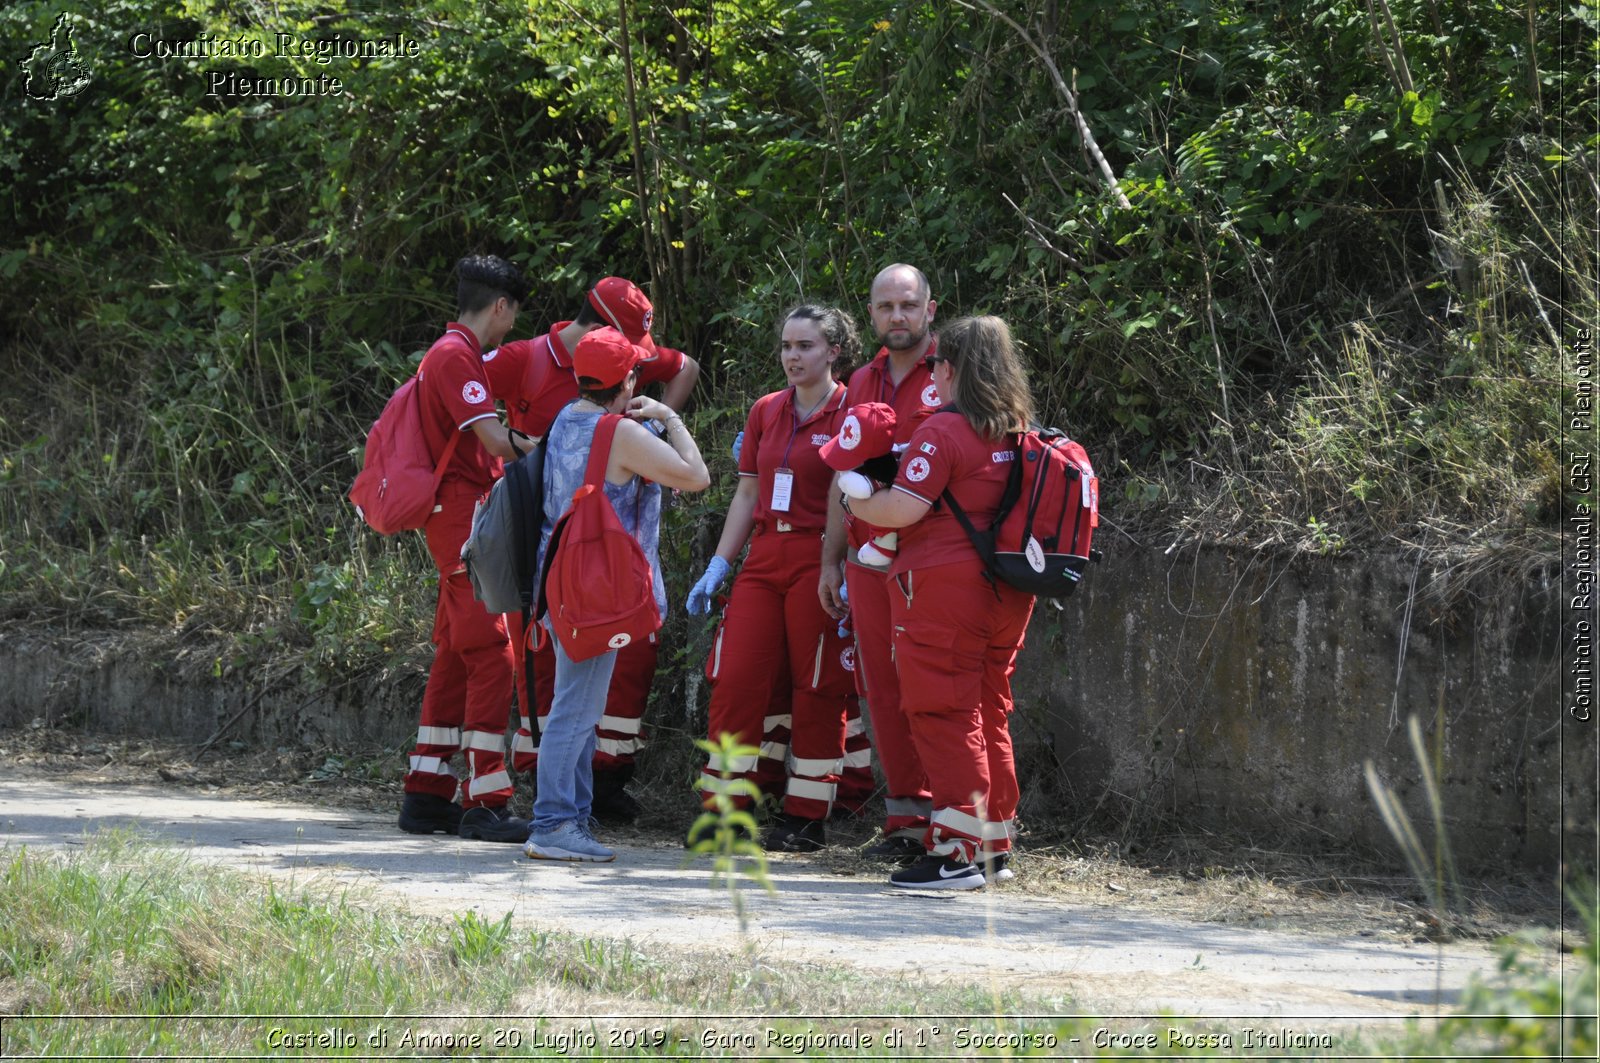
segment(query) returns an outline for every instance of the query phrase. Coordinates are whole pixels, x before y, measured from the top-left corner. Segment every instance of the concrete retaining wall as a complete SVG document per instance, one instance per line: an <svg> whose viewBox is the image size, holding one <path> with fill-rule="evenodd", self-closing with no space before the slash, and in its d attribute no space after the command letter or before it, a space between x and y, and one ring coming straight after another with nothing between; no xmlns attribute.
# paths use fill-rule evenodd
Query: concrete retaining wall
<svg viewBox="0 0 1600 1063"><path fill-rule="evenodd" d="M1317 841L1396 852L1367 792L1362 765L1370 758L1428 837L1426 807L1406 729L1407 717L1419 716L1430 751L1438 744L1449 836L1463 867L1517 863L1554 867L1566 837L1569 862L1594 866L1595 729L1564 718L1559 701L1558 588L1552 583L1450 590L1444 560L1430 557L1316 558L1217 548L1139 549L1105 535L1106 560L1061 611L1041 604L1018 668L1016 732L1024 771L1058 760L1061 783L1024 805L1025 816L1077 822L1097 810L1158 817L1163 826L1218 828L1260 834L1266 843ZM211 650L178 640L93 634L75 638L0 636L0 727L25 726L35 720L105 732L173 736L199 744L226 724L229 739L336 749L407 746L412 735L427 659L400 661L389 674L320 690L273 689L270 678L220 669Z"/></svg>
<svg viewBox="0 0 1600 1063"><path fill-rule="evenodd" d="M1401 799L1425 840L1432 838L1420 773L1407 733L1407 717L1418 716L1430 758L1437 752L1448 837L1463 867L1513 861L1553 867L1562 849L1564 796L1570 859L1594 860L1595 728L1565 718L1559 699L1559 589L1550 577L1525 586L1451 587L1444 559L1421 555L1361 559L1293 557L1261 551L1187 548L1165 553L1108 541L1105 561L1063 611L1037 614L1015 683L1021 712L1043 710L1071 795L1161 814L1172 821L1397 851L1369 796L1362 765L1369 760Z"/></svg>

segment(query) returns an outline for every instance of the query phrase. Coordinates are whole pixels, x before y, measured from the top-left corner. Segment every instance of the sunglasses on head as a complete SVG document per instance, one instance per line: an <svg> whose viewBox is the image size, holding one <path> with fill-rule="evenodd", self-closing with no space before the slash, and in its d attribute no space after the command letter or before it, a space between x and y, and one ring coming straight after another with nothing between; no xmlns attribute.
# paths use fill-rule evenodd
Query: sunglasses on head
<svg viewBox="0 0 1600 1063"><path fill-rule="evenodd" d="M937 354L927 354L923 360L923 364L926 370L931 374L936 364L943 363L947 363L949 359Z"/></svg>

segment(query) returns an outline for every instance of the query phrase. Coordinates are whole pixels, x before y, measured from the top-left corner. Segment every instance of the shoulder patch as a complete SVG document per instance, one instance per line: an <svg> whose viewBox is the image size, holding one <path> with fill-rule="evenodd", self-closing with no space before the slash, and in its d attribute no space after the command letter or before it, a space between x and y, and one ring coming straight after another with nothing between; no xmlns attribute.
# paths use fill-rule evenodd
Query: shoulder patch
<svg viewBox="0 0 1600 1063"><path fill-rule="evenodd" d="M926 458L918 454L908 464L906 473L907 479L913 482L920 482L926 479L931 473L931 468Z"/></svg>
<svg viewBox="0 0 1600 1063"><path fill-rule="evenodd" d="M924 390L921 395L921 401L924 406L929 407L940 407L942 403L936 386L930 383Z"/></svg>
<svg viewBox="0 0 1600 1063"><path fill-rule="evenodd" d="M463 386L462 393L463 400L471 405L479 405L486 401L489 395L483 384L477 381L469 381Z"/></svg>

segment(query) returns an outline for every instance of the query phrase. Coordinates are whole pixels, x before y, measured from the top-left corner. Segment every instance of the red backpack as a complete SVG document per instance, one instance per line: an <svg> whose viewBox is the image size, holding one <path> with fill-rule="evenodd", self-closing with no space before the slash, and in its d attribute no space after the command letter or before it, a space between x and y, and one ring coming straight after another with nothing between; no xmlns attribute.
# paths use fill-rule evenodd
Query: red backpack
<svg viewBox="0 0 1600 1063"><path fill-rule="evenodd" d="M942 496L984 561L989 576L1033 595L1054 598L1066 597L1075 590L1088 563L1101 555L1090 545L1098 520L1098 479L1083 447L1056 429L1043 428L1020 433L1013 445L1013 458L994 524L986 531L978 531L947 490Z"/></svg>
<svg viewBox="0 0 1600 1063"><path fill-rule="evenodd" d="M439 483L463 433L453 432L443 454L435 461L424 436L419 377L415 375L396 390L368 432L363 467L347 493L363 520L381 534L387 535L423 527L434 509Z"/></svg>
<svg viewBox="0 0 1600 1063"><path fill-rule="evenodd" d="M615 432L621 415L603 415L595 431L582 486L575 491L570 505L556 522L546 549L536 617L550 616L551 627L567 656L574 661L586 660L623 647L660 629L662 622L654 597L652 568L639 542L624 528L604 490L605 472Z"/></svg>

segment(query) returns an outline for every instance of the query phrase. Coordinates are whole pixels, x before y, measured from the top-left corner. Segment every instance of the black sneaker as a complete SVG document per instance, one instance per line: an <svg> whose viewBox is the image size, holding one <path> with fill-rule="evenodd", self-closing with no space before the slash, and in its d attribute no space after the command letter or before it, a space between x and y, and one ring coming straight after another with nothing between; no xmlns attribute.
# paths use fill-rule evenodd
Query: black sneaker
<svg viewBox="0 0 1600 1063"><path fill-rule="evenodd" d="M458 832L465 839L521 844L528 840L532 825L530 821L511 815L506 806L477 806L465 811L461 817Z"/></svg>
<svg viewBox="0 0 1600 1063"><path fill-rule="evenodd" d="M986 880L991 883L1011 881L1015 878L1015 871L1009 867L1009 852L979 853L977 862L979 867L983 870Z"/></svg>
<svg viewBox="0 0 1600 1063"><path fill-rule="evenodd" d="M889 881L892 886L907 889L934 890L971 890L983 888L986 884L982 870L975 864L936 854L927 854L910 866L890 874Z"/></svg>
<svg viewBox="0 0 1600 1063"><path fill-rule="evenodd" d="M824 821L780 814L761 843L766 851L800 853L819 851L827 845Z"/></svg>
<svg viewBox="0 0 1600 1063"><path fill-rule="evenodd" d="M922 858L926 850L919 839L899 834L882 837L878 842L863 850L863 855L869 858L886 860L903 864L909 864Z"/></svg>
<svg viewBox="0 0 1600 1063"><path fill-rule="evenodd" d="M464 813L460 805L432 794L408 792L404 796L398 822L400 829L408 833L425 835L434 833L457 834Z"/></svg>

